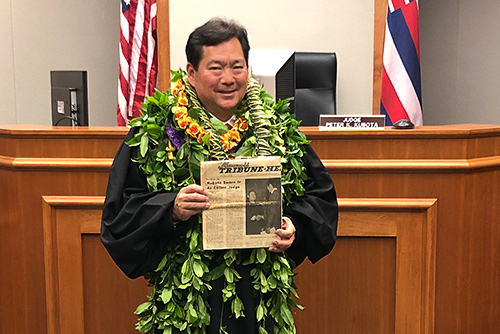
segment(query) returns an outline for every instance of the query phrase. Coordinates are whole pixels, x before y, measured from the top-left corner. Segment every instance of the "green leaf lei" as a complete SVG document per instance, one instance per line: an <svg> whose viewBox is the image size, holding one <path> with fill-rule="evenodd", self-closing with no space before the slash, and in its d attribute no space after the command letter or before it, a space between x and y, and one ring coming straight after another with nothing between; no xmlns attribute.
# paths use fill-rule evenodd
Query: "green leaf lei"
<svg viewBox="0 0 500 334"><path fill-rule="evenodd" d="M221 122L211 119L209 112L201 105L194 89L189 83L184 70L172 71L172 81L182 83L187 97L188 115L210 134L197 139L187 134L179 125L174 114L180 96L172 94L172 87L165 92L156 91L154 96L147 97L140 117L131 120L130 126L139 128L137 134L126 144L137 147L137 156L133 159L145 174L150 191L177 191L182 187L195 183L199 184L200 162L207 160L219 160L242 156L276 155L281 156L283 207L289 204L294 196L301 196L304 192L303 182L308 178L301 158L308 142L304 134L298 130L298 122L290 112L288 100L275 102L252 77L248 83L247 92L234 115L243 117L248 121L249 131L240 132L241 140L233 151L226 152L219 139L228 130ZM294 265L286 254L270 252L264 248L254 249L247 260L243 261L239 250L216 251L204 251L202 246L201 215L195 215L188 221L189 227L186 237L181 238L171 245L155 271L145 275L151 289L148 300L137 307L135 313L139 318L136 329L143 333L153 333L158 330L164 333L195 333L204 334L211 321L208 300L212 280L224 277L223 302L230 303L232 316L237 318L244 316L244 305L236 293L236 284L241 277L236 269L238 265L252 266L253 284L258 301L256 316L259 327L259 334L266 334L265 319L273 318L275 324L274 333L296 333L291 307L302 308L291 295L297 297L293 269ZM178 140L175 134L183 138L183 144L178 150L175 146ZM208 269L213 259L218 263L217 267ZM227 333L221 324L220 333ZM165 131L168 122L170 128Z"/></svg>

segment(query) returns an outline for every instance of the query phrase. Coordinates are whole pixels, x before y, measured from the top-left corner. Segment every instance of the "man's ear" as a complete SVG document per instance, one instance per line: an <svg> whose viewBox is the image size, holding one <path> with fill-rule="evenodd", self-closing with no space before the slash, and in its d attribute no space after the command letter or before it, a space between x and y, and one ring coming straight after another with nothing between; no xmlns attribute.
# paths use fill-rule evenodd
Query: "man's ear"
<svg viewBox="0 0 500 334"><path fill-rule="evenodd" d="M186 68L188 79L189 83L194 87L196 86L195 83L195 73L196 71L194 67L191 63L188 62Z"/></svg>

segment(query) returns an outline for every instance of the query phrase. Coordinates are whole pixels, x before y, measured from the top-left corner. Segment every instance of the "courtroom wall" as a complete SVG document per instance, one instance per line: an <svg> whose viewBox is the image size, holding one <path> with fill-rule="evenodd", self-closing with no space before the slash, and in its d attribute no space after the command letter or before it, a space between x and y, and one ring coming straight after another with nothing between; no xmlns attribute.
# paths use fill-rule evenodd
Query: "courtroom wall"
<svg viewBox="0 0 500 334"><path fill-rule="evenodd" d="M184 67L186 62L184 47L189 33L198 26L214 16L233 18L245 26L248 30L251 48L258 49L287 48L302 51L336 52L338 59L338 113L345 114L371 113L373 58L373 21L374 11L373 0L354 1L348 0L328 0L314 1L286 0L270 1L266 0L246 1L216 0L212 1L194 0L185 1L170 0L171 27L171 68Z"/></svg>
<svg viewBox="0 0 500 334"><path fill-rule="evenodd" d="M447 0L431 1L425 0L420 2L421 59L422 67L424 110L424 123L431 125L466 123L479 123L500 124L500 104L498 89L500 85L500 22L498 18L500 11L500 0Z"/></svg>
<svg viewBox="0 0 500 334"><path fill-rule="evenodd" d="M119 55L118 45L119 31L119 0L113 1L0 0L0 73L2 77L0 81L0 124L31 124L50 125L50 70L87 70L89 85L89 120L91 125L116 125L117 78ZM216 14L236 19L248 28L252 48L292 48L298 51L336 51L339 57L338 90L338 111L342 114L366 114L372 111L373 0L352 1L346 0L286 1L170 0L172 59L172 68L185 65L184 44L188 33L196 26ZM498 124L498 106L495 88L499 87L500 25L497 17L500 12L500 2L493 0L449 0L431 1L421 0L421 50L425 125L474 122Z"/></svg>
<svg viewBox="0 0 500 334"><path fill-rule="evenodd" d="M81 1L77 0L60 1L56 0L0 0L0 66L0 102L0 124L30 124L51 125L50 70L88 70L89 120L92 125L116 125L117 82L119 55L118 47L119 31L119 0L106 1L98 0Z"/></svg>

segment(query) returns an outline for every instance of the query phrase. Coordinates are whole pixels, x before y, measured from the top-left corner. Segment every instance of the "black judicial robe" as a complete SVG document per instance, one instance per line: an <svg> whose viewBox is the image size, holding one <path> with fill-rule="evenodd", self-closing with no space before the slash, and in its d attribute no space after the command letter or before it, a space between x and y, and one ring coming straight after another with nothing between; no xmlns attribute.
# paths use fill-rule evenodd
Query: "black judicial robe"
<svg viewBox="0 0 500 334"><path fill-rule="evenodd" d="M178 238L182 238L186 231L187 224L178 223L174 225L171 218L176 193L166 192L148 192L145 175L131 159L136 156L136 149L128 146L124 143L131 139L137 130L133 127L127 136L118 151L111 168L103 211L101 230L101 240L115 262L128 277L135 278L155 269L166 252L168 246ZM291 219L296 229L295 241L286 252L298 266L307 257L313 264L331 251L336 240L338 209L336 194L333 181L313 149L308 145L303 159L309 179L304 184L305 192L303 196L293 198L293 202L284 209L283 215ZM253 289L249 266L239 266L238 270L242 278L237 284L237 292L245 307L245 317L237 319L227 316L231 313L229 304L225 306L223 323L230 334L258 334L258 329L255 312L257 301L253 294ZM219 333L219 322L223 304L221 293L223 283L222 278L212 283L213 288L210 293L211 316L212 322L207 331L208 334ZM243 257L248 256L250 250L243 250ZM272 325L271 321L267 321L268 327ZM269 333L274 332L268 328Z"/></svg>

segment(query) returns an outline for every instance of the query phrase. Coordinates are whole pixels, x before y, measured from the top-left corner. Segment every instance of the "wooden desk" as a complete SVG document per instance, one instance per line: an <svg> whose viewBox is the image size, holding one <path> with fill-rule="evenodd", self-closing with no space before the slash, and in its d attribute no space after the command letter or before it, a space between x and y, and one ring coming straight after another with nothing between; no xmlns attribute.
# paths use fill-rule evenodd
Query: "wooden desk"
<svg viewBox="0 0 500 334"><path fill-rule="evenodd" d="M405 130L320 132L313 128L302 128L335 181L341 208L338 243L331 254L314 266L306 263L297 268L300 302L307 307L296 315L298 333L456 333L460 332L493 333L500 325L500 136L500 126L474 125L458 125ZM0 131L0 185L2 189L0 231L0 333L135 333L133 310L148 294L144 279L128 280L113 263L100 243L98 235L101 208L111 161L126 132L126 128L58 128L34 126L1 126Z"/></svg>
<svg viewBox="0 0 500 334"><path fill-rule="evenodd" d="M437 200L435 295L434 319L436 333L494 333L500 324L500 126L478 125L454 125L452 126L426 127L410 130L391 130L371 132L354 132L324 133L308 129L304 131L335 181L339 198L348 198L352 201L364 198L390 198L398 201L413 198ZM392 321L393 316L397 317L397 294L395 312L391 313L394 300L391 294L379 296L379 291L398 284L397 274L387 279L382 275L398 267L398 263L386 263L398 250L387 239L373 238L346 239L342 236L333 254L317 266L304 271L309 275L328 276L328 281L346 287L331 294L329 319L336 317L329 324L340 333L383 333L394 332L389 325L383 330L372 330ZM425 329L426 325L417 331L396 330L396 333L432 333L431 328ZM364 247L370 250L368 259L361 258L360 253ZM299 281L299 292L308 286ZM420 235L414 235L414 242L419 242ZM326 333L318 328L310 332ZM381 282L376 287L372 280ZM415 275L415 284L421 279ZM365 282L360 282L360 276L364 277ZM367 315L366 304L370 311Z"/></svg>

